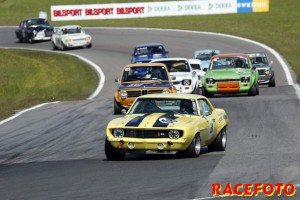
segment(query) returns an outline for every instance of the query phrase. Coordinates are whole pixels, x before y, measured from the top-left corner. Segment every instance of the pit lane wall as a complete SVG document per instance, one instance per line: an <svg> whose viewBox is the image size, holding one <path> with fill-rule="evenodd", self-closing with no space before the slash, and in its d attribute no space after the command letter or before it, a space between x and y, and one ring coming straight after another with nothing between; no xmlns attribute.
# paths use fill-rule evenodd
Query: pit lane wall
<svg viewBox="0 0 300 200"><path fill-rule="evenodd" d="M55 5L51 6L51 20L54 21L83 20L112 19L137 18L171 16L194 15L222 14L256 12L269 12L269 0L195 0L193 1L178 1L156 2L129 3L109 4L97 4L75 5Z"/></svg>

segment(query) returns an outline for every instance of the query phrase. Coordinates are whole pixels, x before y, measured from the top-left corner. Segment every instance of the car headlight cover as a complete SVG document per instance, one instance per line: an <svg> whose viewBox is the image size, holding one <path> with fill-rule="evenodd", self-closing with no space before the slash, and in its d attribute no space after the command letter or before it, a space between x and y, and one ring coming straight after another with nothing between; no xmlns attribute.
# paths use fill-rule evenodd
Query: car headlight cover
<svg viewBox="0 0 300 200"><path fill-rule="evenodd" d="M71 41L71 39L70 38L66 38L65 42L68 43L72 42Z"/></svg>
<svg viewBox="0 0 300 200"><path fill-rule="evenodd" d="M91 41L91 37L89 36L88 36L84 39L87 41Z"/></svg>
<svg viewBox="0 0 300 200"><path fill-rule="evenodd" d="M180 132L177 130L170 130L169 133L169 137L172 139L178 139L180 136Z"/></svg>
<svg viewBox="0 0 300 200"><path fill-rule="evenodd" d="M121 93L120 91L120 96L123 100L124 99L128 97L128 93L126 91L122 91Z"/></svg>
<svg viewBox="0 0 300 200"><path fill-rule="evenodd" d="M161 92L164 94L170 93L169 90L165 89Z"/></svg>
<svg viewBox="0 0 300 200"><path fill-rule="evenodd" d="M266 75L269 75L270 73L270 69L266 69L265 72Z"/></svg>
<svg viewBox="0 0 300 200"><path fill-rule="evenodd" d="M241 77L241 82L246 83L250 82L250 77Z"/></svg>
<svg viewBox="0 0 300 200"><path fill-rule="evenodd" d="M35 30L33 30L33 34L36 35L37 33L37 31Z"/></svg>
<svg viewBox="0 0 300 200"><path fill-rule="evenodd" d="M124 136L124 130L122 129L116 128L118 129L114 129L113 132L114 137L119 138L125 137Z"/></svg>
<svg viewBox="0 0 300 200"><path fill-rule="evenodd" d="M214 84L215 82L216 81L212 78L207 78L206 81L207 84Z"/></svg>
<svg viewBox="0 0 300 200"><path fill-rule="evenodd" d="M182 85L191 85L191 80L187 79L183 80L182 81Z"/></svg>

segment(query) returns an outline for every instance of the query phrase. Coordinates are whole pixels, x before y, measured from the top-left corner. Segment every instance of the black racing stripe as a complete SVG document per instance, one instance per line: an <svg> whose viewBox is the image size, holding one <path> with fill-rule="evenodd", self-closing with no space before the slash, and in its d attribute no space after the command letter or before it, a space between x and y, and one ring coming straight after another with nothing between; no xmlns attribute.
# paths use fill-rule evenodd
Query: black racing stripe
<svg viewBox="0 0 300 200"><path fill-rule="evenodd" d="M163 115L157 119L158 120L154 123L153 127L166 127L170 124L168 123L172 123L173 120L177 118L177 117L172 114L168 113L164 115Z"/></svg>
<svg viewBox="0 0 300 200"><path fill-rule="evenodd" d="M141 122L142 122L144 118L151 114L152 113L147 113L149 114L146 114L142 116L138 116L129 121L125 126L129 126L138 127Z"/></svg>

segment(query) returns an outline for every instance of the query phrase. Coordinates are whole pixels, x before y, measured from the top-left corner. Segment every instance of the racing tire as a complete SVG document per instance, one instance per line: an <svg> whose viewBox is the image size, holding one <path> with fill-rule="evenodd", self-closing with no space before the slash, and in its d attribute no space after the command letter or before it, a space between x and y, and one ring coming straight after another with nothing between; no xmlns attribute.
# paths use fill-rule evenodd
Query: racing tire
<svg viewBox="0 0 300 200"><path fill-rule="evenodd" d="M210 98L208 97L212 97L215 95L212 93L208 93L205 88L205 87L202 86L201 94L204 96Z"/></svg>
<svg viewBox="0 0 300 200"><path fill-rule="evenodd" d="M105 143L105 154L108 160L123 160L125 158L126 154L127 153L120 153L119 150L115 149L106 138Z"/></svg>
<svg viewBox="0 0 300 200"><path fill-rule="evenodd" d="M61 49L62 51L66 51L67 49L66 45L62 42L62 44L60 45L62 45Z"/></svg>
<svg viewBox="0 0 300 200"><path fill-rule="evenodd" d="M259 95L259 84L257 82L256 87L256 95Z"/></svg>
<svg viewBox="0 0 300 200"><path fill-rule="evenodd" d="M92 47L92 43L90 43L90 44L85 47L87 48L91 48Z"/></svg>
<svg viewBox="0 0 300 200"><path fill-rule="evenodd" d="M256 96L256 84L253 84L249 91L248 90L248 95L251 96Z"/></svg>
<svg viewBox="0 0 300 200"><path fill-rule="evenodd" d="M200 135L197 133L193 139L190 145L185 151L186 156L189 157L193 158L194 157L199 157L201 150L201 146Z"/></svg>
<svg viewBox="0 0 300 200"><path fill-rule="evenodd" d="M52 42L52 48L53 50L57 50L58 49L54 42Z"/></svg>
<svg viewBox="0 0 300 200"><path fill-rule="evenodd" d="M276 85L275 79L275 75L273 75L270 79L269 83L268 84L269 87L275 87Z"/></svg>
<svg viewBox="0 0 300 200"><path fill-rule="evenodd" d="M192 94L200 94L200 87L199 86L195 86L194 90L193 90Z"/></svg>
<svg viewBox="0 0 300 200"><path fill-rule="evenodd" d="M114 113L115 115L123 113L122 112L123 107L120 105L119 104L114 98Z"/></svg>
<svg viewBox="0 0 300 200"><path fill-rule="evenodd" d="M32 37L30 36L28 36L28 43L32 44L34 42Z"/></svg>
<svg viewBox="0 0 300 200"><path fill-rule="evenodd" d="M226 128L224 128L219 132L218 136L215 139L211 145L208 145L208 150L211 151L225 151L227 143L227 137Z"/></svg>

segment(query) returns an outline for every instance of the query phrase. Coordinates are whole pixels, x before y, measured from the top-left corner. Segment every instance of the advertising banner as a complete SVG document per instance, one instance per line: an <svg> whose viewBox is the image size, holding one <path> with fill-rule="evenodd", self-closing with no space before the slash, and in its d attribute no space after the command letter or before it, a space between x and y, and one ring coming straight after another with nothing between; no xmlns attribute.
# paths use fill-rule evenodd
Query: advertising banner
<svg viewBox="0 0 300 200"><path fill-rule="evenodd" d="M77 20L110 19L137 18L168 16L193 15L221 14L228 13L237 13L237 0L199 0L195 1L183 1L153 2L133 3L111 4L98 4L76 5L57 5L51 6L51 20L54 21Z"/></svg>

